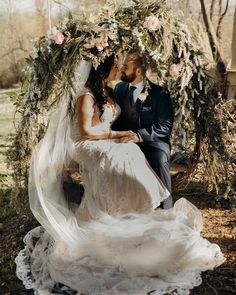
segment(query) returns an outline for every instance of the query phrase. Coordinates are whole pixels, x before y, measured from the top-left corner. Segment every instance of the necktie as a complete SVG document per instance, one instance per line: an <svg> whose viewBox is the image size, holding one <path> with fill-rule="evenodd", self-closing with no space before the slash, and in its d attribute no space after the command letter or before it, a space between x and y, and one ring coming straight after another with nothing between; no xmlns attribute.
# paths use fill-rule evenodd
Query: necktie
<svg viewBox="0 0 236 295"><path fill-rule="evenodd" d="M129 92L128 97L129 95L129 101L131 106L134 106L134 101L133 94L136 88L135 86L130 86L129 88Z"/></svg>
<svg viewBox="0 0 236 295"><path fill-rule="evenodd" d="M135 86L130 86L128 90L128 96L127 103L126 112L128 116L129 128L134 131L136 131L138 130L139 122L139 116L136 107L136 103L134 103L134 99L133 94L136 88Z"/></svg>

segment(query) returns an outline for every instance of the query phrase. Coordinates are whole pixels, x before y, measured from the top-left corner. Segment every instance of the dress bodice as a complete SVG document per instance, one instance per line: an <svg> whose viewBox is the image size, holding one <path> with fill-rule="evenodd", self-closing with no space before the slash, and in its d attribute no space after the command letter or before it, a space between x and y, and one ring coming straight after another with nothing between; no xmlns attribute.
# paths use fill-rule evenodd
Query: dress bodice
<svg viewBox="0 0 236 295"><path fill-rule="evenodd" d="M104 109L102 115L97 104L94 105L94 113L92 119L92 126L95 127L95 126L105 132L109 132L113 123L119 116L121 112L121 109L117 103L112 103L108 101L105 105L104 103ZM77 119L77 115L74 117L76 118L73 123L72 138L73 138L77 141L81 137L80 134ZM93 93L89 92L84 93L87 94L93 97L94 99Z"/></svg>
<svg viewBox="0 0 236 295"><path fill-rule="evenodd" d="M101 114L99 109L97 105L95 105L95 110L93 120L92 122L94 126L100 124L109 126L109 128L110 128L114 121L117 119L121 112L121 110L118 104L112 104L108 102L104 106L104 110L102 114Z"/></svg>

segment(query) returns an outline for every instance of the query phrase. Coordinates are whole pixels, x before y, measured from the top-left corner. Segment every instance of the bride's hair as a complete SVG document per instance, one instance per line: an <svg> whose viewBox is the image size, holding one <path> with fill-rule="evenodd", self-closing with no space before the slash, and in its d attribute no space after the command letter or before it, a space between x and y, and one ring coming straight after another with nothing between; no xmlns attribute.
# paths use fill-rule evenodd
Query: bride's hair
<svg viewBox="0 0 236 295"><path fill-rule="evenodd" d="M100 112L103 113L104 107L105 102L106 103L107 99L103 94L103 88L102 81L103 81L108 77L113 65L115 61L115 57L116 56L112 55L108 57L95 69L93 66L92 68L89 75L88 79L85 85L85 86L91 90L94 96L99 108ZM108 86L106 85L105 87L109 94L109 95L113 96Z"/></svg>

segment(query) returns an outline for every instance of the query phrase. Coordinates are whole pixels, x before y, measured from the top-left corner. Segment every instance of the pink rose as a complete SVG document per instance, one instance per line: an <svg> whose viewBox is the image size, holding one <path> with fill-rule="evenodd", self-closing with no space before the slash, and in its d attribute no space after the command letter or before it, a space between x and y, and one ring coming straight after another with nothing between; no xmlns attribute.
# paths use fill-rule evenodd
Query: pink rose
<svg viewBox="0 0 236 295"><path fill-rule="evenodd" d="M59 31L58 31L53 35L52 40L52 42L53 40L55 44L60 44L58 45L62 44L65 38L63 34Z"/></svg>
<svg viewBox="0 0 236 295"><path fill-rule="evenodd" d="M107 41L108 41L107 38L97 38L95 41L95 46L97 47L98 51L102 51L103 49L109 45Z"/></svg>
<svg viewBox="0 0 236 295"><path fill-rule="evenodd" d="M114 33L108 33L107 35L110 40L115 40L116 36Z"/></svg>
<svg viewBox="0 0 236 295"><path fill-rule="evenodd" d="M144 23L144 27L148 29L149 31L153 32L157 30L160 26L160 24L159 20L156 16L152 15L148 17L147 16Z"/></svg>
<svg viewBox="0 0 236 295"><path fill-rule="evenodd" d="M180 64L172 64L169 69L169 75L173 77L179 75L179 73L180 73L182 69L182 65Z"/></svg>

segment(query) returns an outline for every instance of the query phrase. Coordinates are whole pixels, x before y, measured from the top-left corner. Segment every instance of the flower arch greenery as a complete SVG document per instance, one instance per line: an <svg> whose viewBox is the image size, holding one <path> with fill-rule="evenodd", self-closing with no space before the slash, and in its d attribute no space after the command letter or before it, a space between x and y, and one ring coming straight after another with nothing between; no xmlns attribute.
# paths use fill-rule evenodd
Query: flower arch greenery
<svg viewBox="0 0 236 295"><path fill-rule="evenodd" d="M9 154L9 158L14 171L13 175L17 190L17 195L25 198L28 179L28 169L32 150L42 137L48 124L48 114L64 92L73 95L73 77L75 69L81 59L90 59L95 67L108 56L115 53L119 55L133 49L141 51L145 57L147 65L151 70L158 83L169 89L175 108L175 116L174 145L183 149L191 147L191 163L193 172L202 154L209 181L218 192L220 182L225 179L226 175L222 173L228 158L222 137L221 124L217 117L216 106L219 101L213 79L209 76L206 61L203 53L191 36L186 26L172 17L171 11L166 5L164 0L154 1L133 1L132 5L114 10L104 10L92 21L80 20L74 21L70 15L66 22L51 30L48 34L37 41L32 54L27 61L26 74L22 84L22 92L14 98L17 110L21 115L15 138ZM69 114L73 109L73 103L68 108Z"/></svg>

